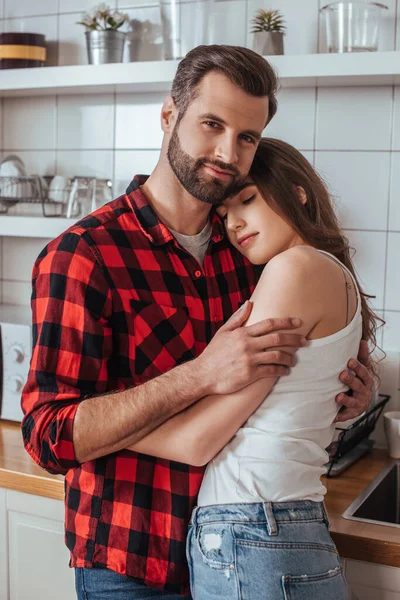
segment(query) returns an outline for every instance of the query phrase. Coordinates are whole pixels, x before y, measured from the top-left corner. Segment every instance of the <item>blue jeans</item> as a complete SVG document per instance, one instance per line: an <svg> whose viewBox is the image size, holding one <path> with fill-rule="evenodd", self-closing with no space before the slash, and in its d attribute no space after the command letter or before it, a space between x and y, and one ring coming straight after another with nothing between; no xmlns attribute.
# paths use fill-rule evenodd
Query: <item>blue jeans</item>
<svg viewBox="0 0 400 600"><path fill-rule="evenodd" d="M349 593L336 548L329 534L327 517L323 504L310 501L216 505L194 509L189 528L187 548L191 582L191 590L194 600L305 600L348 600Z"/></svg>
<svg viewBox="0 0 400 600"><path fill-rule="evenodd" d="M124 576L108 569L89 568L75 568L75 587L78 600L150 600L162 598L169 600L191 600L191 596L180 596L175 594L153 589L138 582L133 578Z"/></svg>

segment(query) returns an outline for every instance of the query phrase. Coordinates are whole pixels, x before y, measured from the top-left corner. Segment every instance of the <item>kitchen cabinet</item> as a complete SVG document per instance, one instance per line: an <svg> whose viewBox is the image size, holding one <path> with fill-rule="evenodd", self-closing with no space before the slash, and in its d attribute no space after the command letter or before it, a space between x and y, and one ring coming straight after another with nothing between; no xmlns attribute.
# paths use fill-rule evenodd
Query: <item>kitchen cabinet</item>
<svg viewBox="0 0 400 600"><path fill-rule="evenodd" d="M358 600L396 600L400 600L400 568L386 566L354 560L345 559L345 572L348 583L352 592Z"/></svg>
<svg viewBox="0 0 400 600"><path fill-rule="evenodd" d="M74 570L69 568L69 553L64 543L64 505L62 501L0 488L0 600L55 600L72 600L76 598L74 587Z"/></svg>
<svg viewBox="0 0 400 600"><path fill-rule="evenodd" d="M0 488L0 600L7 600L9 596L8 595L8 557L7 538L6 515L6 490Z"/></svg>

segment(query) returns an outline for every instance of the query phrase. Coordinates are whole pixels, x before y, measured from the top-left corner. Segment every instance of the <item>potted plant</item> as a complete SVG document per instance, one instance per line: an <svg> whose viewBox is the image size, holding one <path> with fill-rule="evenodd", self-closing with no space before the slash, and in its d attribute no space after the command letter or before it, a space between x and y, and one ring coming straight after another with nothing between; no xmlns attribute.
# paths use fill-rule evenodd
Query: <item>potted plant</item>
<svg viewBox="0 0 400 600"><path fill-rule="evenodd" d="M90 13L86 13L78 24L83 25L86 29L85 34L87 43L88 57L89 64L101 64L122 62L126 33L119 31L123 24L129 20L129 16L116 10L112 10L104 4L101 4Z"/></svg>
<svg viewBox="0 0 400 600"><path fill-rule="evenodd" d="M280 55L284 54L283 39L285 27L283 17L279 10L269 10L259 9L256 14L252 21L253 28L250 33L254 33L253 49L261 55Z"/></svg>

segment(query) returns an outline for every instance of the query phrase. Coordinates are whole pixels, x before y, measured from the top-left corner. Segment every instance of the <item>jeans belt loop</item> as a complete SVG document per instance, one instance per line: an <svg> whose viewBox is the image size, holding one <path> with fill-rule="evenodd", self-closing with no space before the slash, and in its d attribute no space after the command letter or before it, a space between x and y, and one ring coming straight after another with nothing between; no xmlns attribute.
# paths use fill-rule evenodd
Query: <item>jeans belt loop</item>
<svg viewBox="0 0 400 600"><path fill-rule="evenodd" d="M198 506L194 506L189 523L189 525L193 525L197 530L197 516Z"/></svg>
<svg viewBox="0 0 400 600"><path fill-rule="evenodd" d="M274 536L278 535L278 529L276 521L273 510L273 506L271 502L266 502L262 505L264 506L264 511L266 516L267 522L268 533L270 536Z"/></svg>
<svg viewBox="0 0 400 600"><path fill-rule="evenodd" d="M322 506L323 518L326 523L327 526L330 527L330 523L328 514L324 503L322 503Z"/></svg>

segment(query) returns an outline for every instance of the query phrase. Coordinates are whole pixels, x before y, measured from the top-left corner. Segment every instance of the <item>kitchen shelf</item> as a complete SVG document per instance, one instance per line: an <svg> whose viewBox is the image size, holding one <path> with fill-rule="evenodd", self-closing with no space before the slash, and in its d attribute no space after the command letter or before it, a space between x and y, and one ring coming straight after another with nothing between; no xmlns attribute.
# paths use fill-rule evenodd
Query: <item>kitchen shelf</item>
<svg viewBox="0 0 400 600"><path fill-rule="evenodd" d="M119 92L136 92L169 91L179 61L148 61L94 66L90 65L67 66L2 70L0 77L0 97L54 94L69 94ZM344 54L326 54L290 55L266 57L277 70L283 87L386 85L400 84L400 51Z"/></svg>
<svg viewBox="0 0 400 600"><path fill-rule="evenodd" d="M9 237L40 238L47 238L51 239L56 237L75 223L76 219L38 217L16 216L0 216L0 237L4 236Z"/></svg>

